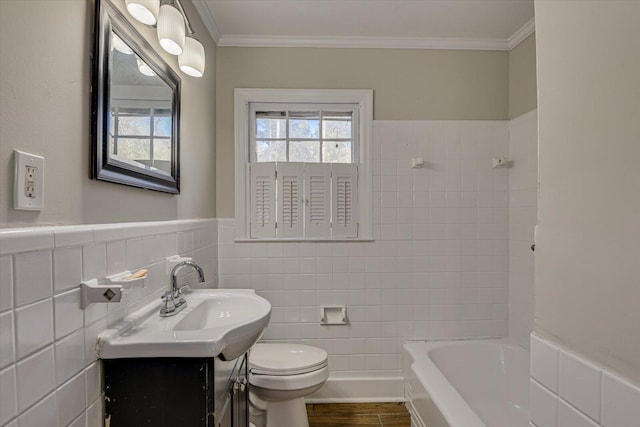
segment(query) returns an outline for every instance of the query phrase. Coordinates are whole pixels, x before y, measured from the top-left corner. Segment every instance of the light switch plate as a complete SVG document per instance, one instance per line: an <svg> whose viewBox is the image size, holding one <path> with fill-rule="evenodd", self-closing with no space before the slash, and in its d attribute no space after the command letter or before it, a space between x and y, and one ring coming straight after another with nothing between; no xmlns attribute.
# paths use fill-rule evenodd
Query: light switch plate
<svg viewBox="0 0 640 427"><path fill-rule="evenodd" d="M44 205L44 157L20 151L14 149L14 209L19 210L42 210Z"/></svg>

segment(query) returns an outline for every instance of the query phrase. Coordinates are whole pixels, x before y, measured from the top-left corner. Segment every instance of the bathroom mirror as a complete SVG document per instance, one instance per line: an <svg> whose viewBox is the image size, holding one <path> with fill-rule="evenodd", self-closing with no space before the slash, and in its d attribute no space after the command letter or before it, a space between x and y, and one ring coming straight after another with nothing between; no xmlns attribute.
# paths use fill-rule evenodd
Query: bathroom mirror
<svg viewBox="0 0 640 427"><path fill-rule="evenodd" d="M179 124L180 78L131 24L121 11L108 0L95 0L94 48L92 90L92 178L153 190L179 194Z"/></svg>

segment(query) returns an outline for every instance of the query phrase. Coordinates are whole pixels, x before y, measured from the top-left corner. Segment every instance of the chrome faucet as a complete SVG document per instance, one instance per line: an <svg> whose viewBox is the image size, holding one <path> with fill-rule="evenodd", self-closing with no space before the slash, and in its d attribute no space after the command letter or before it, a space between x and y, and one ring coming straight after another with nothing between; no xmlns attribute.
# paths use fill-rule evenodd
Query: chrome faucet
<svg viewBox="0 0 640 427"><path fill-rule="evenodd" d="M160 317L167 317L175 315L187 307L187 302L182 295L183 290L188 289L188 285L180 287L178 286L177 275L178 271L184 267L189 266L198 272L200 284L201 283L205 282L204 272L203 272L202 268L192 261L182 261L173 267L171 271L171 289L164 293L161 297L164 303L160 310Z"/></svg>

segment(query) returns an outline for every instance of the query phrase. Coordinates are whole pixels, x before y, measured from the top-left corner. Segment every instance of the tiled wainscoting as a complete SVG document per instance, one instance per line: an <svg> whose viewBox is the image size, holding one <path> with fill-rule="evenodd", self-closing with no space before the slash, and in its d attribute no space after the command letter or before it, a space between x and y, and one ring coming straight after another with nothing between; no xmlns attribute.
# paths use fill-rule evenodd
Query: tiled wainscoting
<svg viewBox="0 0 640 427"><path fill-rule="evenodd" d="M373 194L374 242L324 243L235 243L234 219L219 219L220 288L254 288L274 305L271 323L264 336L265 340L302 342L322 347L330 353L331 379L401 378L401 341L417 339L506 336L508 332L509 204L509 169L492 169L492 157L509 156L508 121L374 121ZM350 323L346 326L320 326L319 305L347 304ZM415 156L424 157L425 168L411 169L411 158ZM395 389L401 398L403 385L400 380Z"/></svg>
<svg viewBox="0 0 640 427"><path fill-rule="evenodd" d="M637 427L640 423L640 389L615 375L535 335L531 335L531 369L530 392L531 425L537 427Z"/></svg>
<svg viewBox="0 0 640 427"><path fill-rule="evenodd" d="M533 329L534 305L534 253L531 249L534 239L534 230L537 220L538 149L537 126L537 109L509 121L509 158L513 163L509 170L509 337L527 349L529 345L529 335Z"/></svg>
<svg viewBox="0 0 640 427"><path fill-rule="evenodd" d="M169 281L165 271L165 257L177 254L190 256L203 267L210 286L215 286L217 278L217 227L214 220L187 220L180 221L9 229L0 230L0 426L74 426L101 427L103 410L101 394L101 375L95 349L97 334L129 313L159 296ZM93 304L84 311L80 309L80 281L93 278L103 279L107 275L146 267L149 271L144 288L125 291L121 302L110 304Z"/></svg>

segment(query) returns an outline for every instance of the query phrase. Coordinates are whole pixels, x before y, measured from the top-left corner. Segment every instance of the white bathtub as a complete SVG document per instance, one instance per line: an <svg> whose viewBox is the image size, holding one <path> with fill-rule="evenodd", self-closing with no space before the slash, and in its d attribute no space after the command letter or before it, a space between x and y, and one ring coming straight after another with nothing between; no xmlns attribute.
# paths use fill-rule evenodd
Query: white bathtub
<svg viewBox="0 0 640 427"><path fill-rule="evenodd" d="M412 427L529 427L528 401L529 357L528 351L505 340L475 340L470 341L413 342L404 344L404 369L406 402L412 417Z"/></svg>

